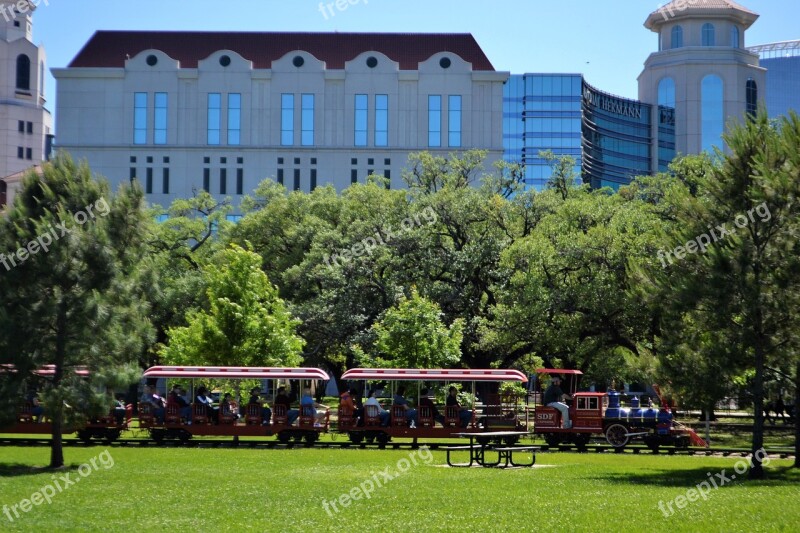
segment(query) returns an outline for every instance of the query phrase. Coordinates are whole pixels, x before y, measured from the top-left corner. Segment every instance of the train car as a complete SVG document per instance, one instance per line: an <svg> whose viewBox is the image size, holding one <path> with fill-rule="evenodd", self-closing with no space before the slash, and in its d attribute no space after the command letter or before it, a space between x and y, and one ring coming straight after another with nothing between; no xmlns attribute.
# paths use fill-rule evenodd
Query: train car
<svg viewBox="0 0 800 533"><path fill-rule="evenodd" d="M113 442L118 439L122 432L128 429L132 420L133 412L133 405L126 405L124 416L118 416L112 410L107 415L91 419L80 425L75 425L66 423L62 425L62 435L71 435L77 432L78 437L88 443L94 438L102 439L109 443ZM0 429L0 433L6 434L39 435L52 435L52 425L47 417L46 405L43 414L37 415L33 405L28 401L23 401L19 405L15 421L10 425ZM33 372L35 376L44 380L52 379L55 374L55 366L47 365ZM76 375L82 378L88 378L90 374L86 368L79 368L74 371ZM10 365L5 365L3 371L14 371Z"/></svg>
<svg viewBox="0 0 800 533"><path fill-rule="evenodd" d="M192 404L190 419L182 418L178 406L166 405L163 417L153 412L149 404L139 404L139 427L148 430L154 441L159 442L169 439L187 441L195 436L268 437L276 435L281 442L302 441L309 443L317 441L321 433L329 431L329 416L320 424L308 409L300 409L295 423L290 419L291 413L282 406L273 406L270 424L263 424L260 406L246 406L241 419L239 413L238 402L232 402L226 412L219 412L214 418L204 405ZM270 380L279 381L298 380L302 382L325 381L330 379L327 373L320 369L306 368L200 367L155 366L145 371L144 378L149 379L161 378L184 381L202 380L208 382L214 380Z"/></svg>
<svg viewBox="0 0 800 533"><path fill-rule="evenodd" d="M346 434L353 443L370 442L388 443L393 437L404 438L448 438L468 428L474 430L479 428L486 431L509 430L524 430L525 426L517 415L517 397L503 397L495 393L485 398L485 410L481 415L472 407L468 419L464 414L465 409L454 406L442 406L438 418L433 407L421 406L419 392L426 383L471 383L471 391L475 398L476 382L493 383L512 382L527 383L527 376L516 370L492 369L352 369L345 372L342 377L342 381L388 382L393 393L401 382L417 382L417 396L416 403L417 417L415 428L410 424L404 408L398 405L388 405L389 415L382 421L378 409L365 404L361 417L345 408L340 407L338 427L339 432ZM507 444L516 442L515 438Z"/></svg>
<svg viewBox="0 0 800 533"><path fill-rule="evenodd" d="M562 443L576 445L579 449L584 448L592 436L604 436L608 443L615 448L622 448L637 438L654 451L661 446L687 447L691 445L706 447L707 443L692 430L675 421L669 405L659 397L660 405L657 409L650 400L646 406L640 405L640 399L634 395L628 407L621 406L621 394L613 389L606 392L576 392L582 372L574 370L538 369L537 375L562 376L567 388L563 391L573 397L569 408L570 428L563 428L561 413L557 408L540 405L535 405L534 433L543 437L550 446L556 446Z"/></svg>

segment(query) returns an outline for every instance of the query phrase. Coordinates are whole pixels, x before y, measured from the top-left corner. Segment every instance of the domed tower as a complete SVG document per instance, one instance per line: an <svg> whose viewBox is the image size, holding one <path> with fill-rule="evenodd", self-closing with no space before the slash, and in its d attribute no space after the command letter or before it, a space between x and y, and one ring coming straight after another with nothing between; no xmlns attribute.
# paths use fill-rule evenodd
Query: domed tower
<svg viewBox="0 0 800 533"><path fill-rule="evenodd" d="M45 93L46 57L44 48L33 44L32 19L36 6L33 2L0 0L0 85L0 179L39 164L46 159L52 127L51 114L45 107Z"/></svg>
<svg viewBox="0 0 800 533"><path fill-rule="evenodd" d="M659 50L650 55L639 78L639 99L649 103L674 108L675 146L678 153L695 154L723 146L721 138L728 120L734 118L743 119L746 113L755 111L765 84L765 69L759 67L759 56L745 49L745 33L760 16L731 0L673 0L649 15L644 26L659 35ZM657 141L653 150L659 150Z"/></svg>

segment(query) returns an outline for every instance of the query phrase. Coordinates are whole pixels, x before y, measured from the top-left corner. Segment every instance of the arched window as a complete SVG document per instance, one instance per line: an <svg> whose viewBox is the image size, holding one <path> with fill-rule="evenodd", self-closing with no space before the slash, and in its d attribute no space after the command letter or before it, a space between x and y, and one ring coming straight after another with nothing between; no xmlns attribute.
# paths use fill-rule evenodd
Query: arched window
<svg viewBox="0 0 800 533"><path fill-rule="evenodd" d="M41 61L40 64L39 75L39 79L40 95L44 95L45 93L45 65L44 61Z"/></svg>
<svg viewBox="0 0 800 533"><path fill-rule="evenodd" d="M724 88L722 79L719 76L711 74L703 78L701 86L702 137L702 150L712 153L715 146L721 147L721 140L724 130Z"/></svg>
<svg viewBox="0 0 800 533"><path fill-rule="evenodd" d="M7 201L7 185L5 181L0 180L0 208L2 208L6 205Z"/></svg>
<svg viewBox="0 0 800 533"><path fill-rule="evenodd" d="M749 78L746 83L746 112L749 117L755 117L758 110L758 90L756 81L752 78Z"/></svg>
<svg viewBox="0 0 800 533"><path fill-rule="evenodd" d="M665 77L659 82L658 89L658 105L675 108L675 81L670 77Z"/></svg>
<svg viewBox="0 0 800 533"><path fill-rule="evenodd" d="M17 57L16 88L22 90L30 90L31 66L31 62L27 55L22 54Z"/></svg>
<svg viewBox="0 0 800 533"><path fill-rule="evenodd" d="M702 28L702 46L716 46L715 41L715 29L714 25L710 23L705 23Z"/></svg>
<svg viewBox="0 0 800 533"><path fill-rule="evenodd" d="M679 25L672 28L671 48L679 48L683 47L683 28Z"/></svg>
<svg viewBox="0 0 800 533"><path fill-rule="evenodd" d="M731 46L735 48L740 48L740 32L738 27L734 25L731 29Z"/></svg>

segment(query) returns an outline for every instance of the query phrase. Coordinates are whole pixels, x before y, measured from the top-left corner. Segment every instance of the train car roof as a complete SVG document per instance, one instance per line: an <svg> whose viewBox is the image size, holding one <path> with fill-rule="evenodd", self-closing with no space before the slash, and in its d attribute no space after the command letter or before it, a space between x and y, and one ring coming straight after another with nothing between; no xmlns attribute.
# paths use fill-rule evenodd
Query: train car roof
<svg viewBox="0 0 800 533"><path fill-rule="evenodd" d="M342 380L385 380L389 381L396 380L449 381L509 381L528 382L527 377L521 371L508 369L360 369L347 370L342 376Z"/></svg>
<svg viewBox="0 0 800 533"><path fill-rule="evenodd" d="M535 369L537 374L555 374L576 375L583 375L583 372L579 370L559 369L552 369L543 368L539 369Z"/></svg>
<svg viewBox="0 0 800 533"><path fill-rule="evenodd" d="M330 380L329 376L324 370L313 368L251 367L214 367L192 366L154 366L144 372L144 377L149 378L161 377L172 378L211 378L234 379L307 379Z"/></svg>
<svg viewBox="0 0 800 533"><path fill-rule="evenodd" d="M35 370L34 369L33 374L43 377L53 377L55 374L55 365L45 365ZM84 366L72 367L75 374L82 377L88 377L90 374L89 370ZM16 367L12 364L2 364L0 367L0 372L5 373L16 373ZM65 370L66 371L70 370L68 366Z"/></svg>

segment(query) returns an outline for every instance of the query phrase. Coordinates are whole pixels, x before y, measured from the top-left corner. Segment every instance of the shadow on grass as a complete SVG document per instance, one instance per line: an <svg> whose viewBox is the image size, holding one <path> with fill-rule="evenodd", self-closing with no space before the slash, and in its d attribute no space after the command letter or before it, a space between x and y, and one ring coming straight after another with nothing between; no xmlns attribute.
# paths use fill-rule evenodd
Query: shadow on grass
<svg viewBox="0 0 800 533"><path fill-rule="evenodd" d="M701 482L706 481L711 477L721 486L731 486L741 482L761 486L796 486L800 481L800 469L789 467L765 467L765 478L760 480L748 480L748 472L737 474L734 469L734 465L724 468L709 468L709 467L689 469L651 471L647 473L611 473L595 478L601 481L629 485L643 485L663 487L683 487L694 486Z"/></svg>
<svg viewBox="0 0 800 533"><path fill-rule="evenodd" d="M76 464L68 465L62 468L52 469L48 467L39 467L26 464L12 463L0 463L0 478L5 477L12 477L29 476L45 474L64 473L77 470L80 465Z"/></svg>

